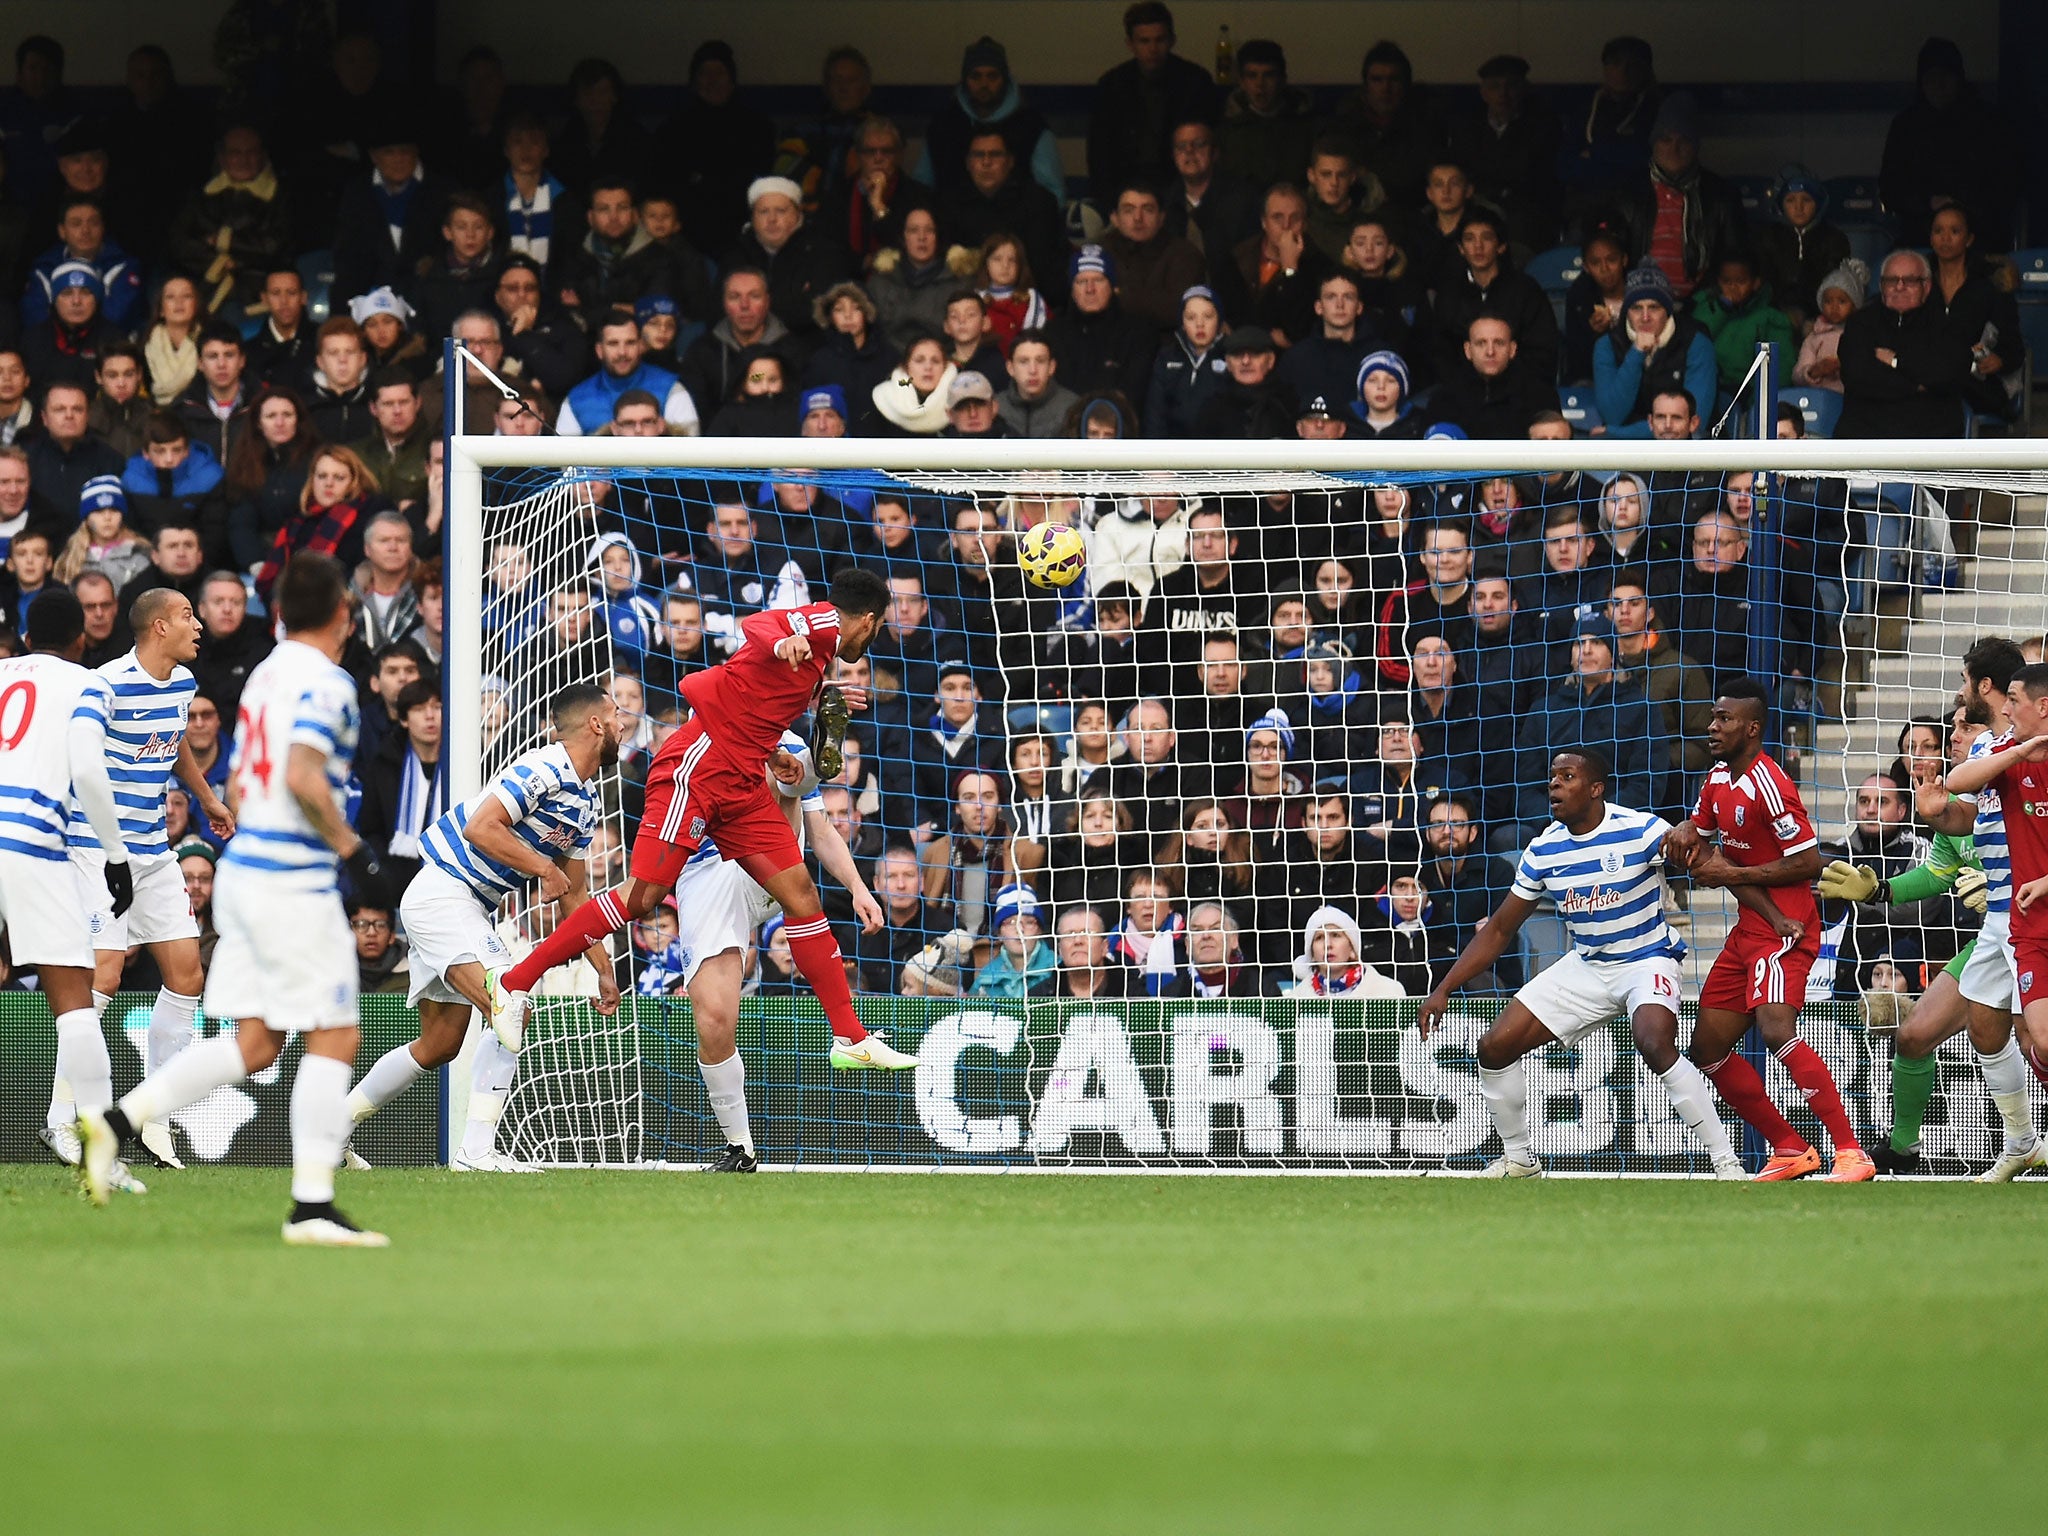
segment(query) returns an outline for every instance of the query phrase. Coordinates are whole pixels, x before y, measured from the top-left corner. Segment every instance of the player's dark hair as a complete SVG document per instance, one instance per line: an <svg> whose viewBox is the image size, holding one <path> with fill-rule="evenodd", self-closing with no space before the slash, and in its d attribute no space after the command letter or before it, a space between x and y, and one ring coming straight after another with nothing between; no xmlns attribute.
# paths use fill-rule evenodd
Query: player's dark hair
<svg viewBox="0 0 2048 1536"><path fill-rule="evenodd" d="M132 632L139 636L147 631L174 599L183 595L174 588L160 587L150 589L140 594L131 606L129 613L129 625Z"/></svg>
<svg viewBox="0 0 2048 1536"><path fill-rule="evenodd" d="M589 683L575 683L562 688L554 697L550 706L550 718L557 731L566 734L588 711L601 705L607 697L604 691Z"/></svg>
<svg viewBox="0 0 2048 1536"><path fill-rule="evenodd" d="M318 630L327 626L346 597L347 586L340 565L330 557L310 552L300 552L291 557L278 579L273 596L275 608L287 634Z"/></svg>
<svg viewBox="0 0 2048 1536"><path fill-rule="evenodd" d="M2032 663L2020 667L2012 676L2011 683L2024 689L2031 701L2048 701L2048 663Z"/></svg>
<svg viewBox="0 0 2048 1536"><path fill-rule="evenodd" d="M39 652L61 652L74 643L83 633L84 619L82 604L69 588L51 582L41 590L29 608L25 626L25 638L31 650Z"/></svg>
<svg viewBox="0 0 2048 1536"><path fill-rule="evenodd" d="M1585 777L1604 788L1611 787L1612 769L1606 755L1596 748L1583 744L1569 747L1558 752L1555 756L1577 758L1582 765Z"/></svg>
<svg viewBox="0 0 2048 1536"><path fill-rule="evenodd" d="M847 566L835 575L830 585L828 600L834 608L844 613L865 614L881 617L887 613L892 597L885 579L873 572L856 566Z"/></svg>
<svg viewBox="0 0 2048 1536"><path fill-rule="evenodd" d="M2008 691L2014 677L2027 663L2019 645L2006 637L1985 637L1972 644L1964 653L1963 662L1966 675L1973 684L1989 680L2001 693Z"/></svg>
<svg viewBox="0 0 2048 1536"><path fill-rule="evenodd" d="M1768 717L1770 706L1769 692L1765 685L1753 678L1744 677L1734 679L1719 688L1717 696L1721 699L1754 703L1760 721Z"/></svg>

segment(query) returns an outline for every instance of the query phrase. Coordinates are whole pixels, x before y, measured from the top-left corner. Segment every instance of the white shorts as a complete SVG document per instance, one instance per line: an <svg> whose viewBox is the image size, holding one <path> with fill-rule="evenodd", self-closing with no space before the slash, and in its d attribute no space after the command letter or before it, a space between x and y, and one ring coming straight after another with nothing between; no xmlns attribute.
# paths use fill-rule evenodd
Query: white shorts
<svg viewBox="0 0 2048 1536"><path fill-rule="evenodd" d="M5 931L13 963L17 968L46 965L71 966L90 970L93 966L92 941L77 876L68 859L43 859L11 852L0 852L0 929Z"/></svg>
<svg viewBox="0 0 2048 1536"><path fill-rule="evenodd" d="M315 893L280 885L277 876L224 861L218 866L212 910L220 938L206 982L203 1006L209 1016L231 1020L256 1018L275 1031L304 1031L357 1025L358 969L352 933L338 892Z"/></svg>
<svg viewBox="0 0 2048 1536"><path fill-rule="evenodd" d="M424 864L406 889L398 911L408 947L410 970L408 1005L416 1007L422 1000L464 1005L468 1001L445 980L447 973L460 963L475 963L494 970L510 967L515 959L497 933L493 914L485 910L471 888L431 863Z"/></svg>
<svg viewBox="0 0 2048 1536"><path fill-rule="evenodd" d="M675 888L685 989L703 963L729 950L743 951L751 936L776 908L765 892L738 864L719 859L686 866Z"/></svg>
<svg viewBox="0 0 2048 1536"><path fill-rule="evenodd" d="M1661 956L1626 962L1593 962L1572 950L1525 985L1515 996L1555 1037L1567 1044L1618 1017L1631 1017L1638 1007L1654 1004L1677 1013L1680 994L1680 967L1675 957Z"/></svg>
<svg viewBox="0 0 2048 1536"><path fill-rule="evenodd" d="M1959 977L1959 988L1966 1001L2013 1013L2021 1008L2017 962L2010 935L2010 912L1987 914L1970 956Z"/></svg>
<svg viewBox="0 0 2048 1536"><path fill-rule="evenodd" d="M134 882L134 900L128 911L117 917L113 914L104 879L104 855L97 849L71 849L69 858L77 876L81 896L88 908L88 922L95 951L126 951L131 945L199 938L199 928L191 912L181 867L176 859L168 856L130 861Z"/></svg>

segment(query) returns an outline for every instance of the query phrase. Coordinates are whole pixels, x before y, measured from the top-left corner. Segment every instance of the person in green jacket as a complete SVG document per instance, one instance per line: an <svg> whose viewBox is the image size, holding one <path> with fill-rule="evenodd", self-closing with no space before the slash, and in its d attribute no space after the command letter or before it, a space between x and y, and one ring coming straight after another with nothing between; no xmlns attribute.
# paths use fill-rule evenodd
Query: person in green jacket
<svg viewBox="0 0 2048 1536"><path fill-rule="evenodd" d="M1776 307L1771 289L1760 273L1757 257L1740 251L1724 254L1718 263L1716 289L1699 293L1693 301L1693 317L1713 341L1720 394L1724 401L1738 388L1754 362L1757 344L1769 340L1784 349L1782 369L1788 374L1797 342L1789 316Z"/></svg>

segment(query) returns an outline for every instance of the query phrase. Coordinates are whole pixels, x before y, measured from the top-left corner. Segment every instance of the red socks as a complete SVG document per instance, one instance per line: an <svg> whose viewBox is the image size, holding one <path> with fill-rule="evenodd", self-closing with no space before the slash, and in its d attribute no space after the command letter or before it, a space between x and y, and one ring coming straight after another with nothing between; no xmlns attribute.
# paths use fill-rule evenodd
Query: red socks
<svg viewBox="0 0 2048 1536"><path fill-rule="evenodd" d="M2023 1043L2023 1056L2034 1075L2044 1086L2048 1088L2048 1065L2030 1043Z"/></svg>
<svg viewBox="0 0 2048 1536"><path fill-rule="evenodd" d="M1827 1129L1837 1153L1859 1147L1832 1075L1819 1055L1802 1040L1794 1039L1775 1053L1808 1104Z"/></svg>
<svg viewBox="0 0 2048 1536"><path fill-rule="evenodd" d="M1744 1120L1767 1139L1777 1153L1802 1150L1808 1144L1793 1129L1772 1102L1758 1073L1743 1057L1732 1052L1718 1063L1702 1068L1722 1097Z"/></svg>
<svg viewBox="0 0 2048 1536"><path fill-rule="evenodd" d="M629 920L618 891L608 891L591 899L567 918L523 959L504 975L504 985L509 991L530 992L547 971L576 958L598 941L626 926Z"/></svg>
<svg viewBox="0 0 2048 1536"><path fill-rule="evenodd" d="M785 922L784 930L796 965L810 983L826 1013L834 1036L852 1043L865 1039L867 1033L856 1017L841 952L827 918L821 913L810 918Z"/></svg>

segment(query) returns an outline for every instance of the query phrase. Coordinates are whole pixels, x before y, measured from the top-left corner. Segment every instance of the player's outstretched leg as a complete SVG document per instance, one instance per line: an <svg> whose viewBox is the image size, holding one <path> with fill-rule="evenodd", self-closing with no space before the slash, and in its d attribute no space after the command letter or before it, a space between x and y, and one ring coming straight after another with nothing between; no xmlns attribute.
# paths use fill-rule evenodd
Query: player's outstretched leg
<svg viewBox="0 0 2048 1536"><path fill-rule="evenodd" d="M197 941L191 941L192 993L177 991L167 984L160 988L152 1006L146 1041L146 1061L149 1074L158 1072L187 1047L196 1038L195 1019L201 1001L197 991L199 973ZM168 1119L152 1118L139 1127L139 1140L162 1167L177 1169L184 1167L177 1155Z"/></svg>
<svg viewBox="0 0 2048 1536"><path fill-rule="evenodd" d="M1655 1003L1638 1006L1631 1012L1631 1029L1639 1053L1662 1082L1674 1111L1707 1151L1716 1179L1745 1182L1749 1176L1733 1146L1714 1101L1714 1093L1704 1073L1677 1049L1677 1016L1669 1009Z"/></svg>
<svg viewBox="0 0 2048 1536"><path fill-rule="evenodd" d="M1769 1003L1756 1008L1757 1024L1766 1042L1831 1138L1834 1150L1834 1162L1826 1182L1864 1182L1875 1178L1875 1164L1861 1149L1831 1073L1816 1051L1796 1035L1797 1004Z"/></svg>
<svg viewBox="0 0 2048 1536"><path fill-rule="evenodd" d="M898 1050L862 1027L855 1012L844 959L806 867L800 861L778 871L765 871L748 859L744 866L785 914L784 934L790 944L792 957L812 988L826 1014L833 1038L829 1061L836 1068L902 1070L916 1066L916 1056Z"/></svg>
<svg viewBox="0 0 2048 1536"><path fill-rule="evenodd" d="M672 872L664 882L634 877L623 885L597 895L571 913L523 959L505 971L487 973L490 1007L488 1022L506 1048L515 1053L521 1048L526 1010L532 990L550 969L570 961L638 918L646 915L675 886ZM634 847L636 860L641 858L640 845L648 839L644 831ZM672 859L676 872L681 871L681 856Z"/></svg>
<svg viewBox="0 0 2048 1536"><path fill-rule="evenodd" d="M1502 1143L1503 1154L1480 1171L1483 1178L1540 1178L1545 1170L1534 1152L1527 1103L1526 1075L1521 1058L1557 1039L1523 1003L1511 999L1503 1013L1476 1046L1480 1081L1490 1117Z"/></svg>

